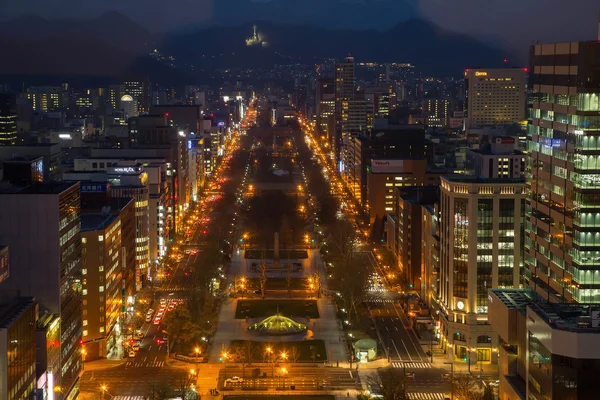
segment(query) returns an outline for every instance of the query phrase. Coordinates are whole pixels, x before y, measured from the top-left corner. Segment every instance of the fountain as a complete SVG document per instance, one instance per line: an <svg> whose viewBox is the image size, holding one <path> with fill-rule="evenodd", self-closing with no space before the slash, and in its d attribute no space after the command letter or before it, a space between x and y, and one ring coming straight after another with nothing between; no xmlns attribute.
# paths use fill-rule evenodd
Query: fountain
<svg viewBox="0 0 600 400"><path fill-rule="evenodd" d="M307 330L307 326L297 322L287 317L283 316L278 313L278 314L268 317L261 321L253 324L248 327L248 330L256 332L265 335L290 335L304 332Z"/></svg>

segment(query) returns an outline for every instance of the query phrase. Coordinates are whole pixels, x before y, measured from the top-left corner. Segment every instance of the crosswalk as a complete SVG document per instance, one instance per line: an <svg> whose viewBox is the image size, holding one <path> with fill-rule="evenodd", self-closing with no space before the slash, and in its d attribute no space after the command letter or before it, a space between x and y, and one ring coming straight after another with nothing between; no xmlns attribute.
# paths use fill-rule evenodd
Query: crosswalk
<svg viewBox="0 0 600 400"><path fill-rule="evenodd" d="M143 367L150 368L159 368L164 366L166 362L162 361L129 361L124 365L127 367L132 367L139 368Z"/></svg>
<svg viewBox="0 0 600 400"><path fill-rule="evenodd" d="M384 299L377 298L373 299L368 299L365 301L372 303L395 303L395 300L391 299Z"/></svg>
<svg viewBox="0 0 600 400"><path fill-rule="evenodd" d="M421 362L393 362L391 363L393 368L406 368L407 370L416 369L423 369L430 368L433 366L429 363Z"/></svg>
<svg viewBox="0 0 600 400"><path fill-rule="evenodd" d="M444 393L434 393L414 392L408 392L407 395L408 395L408 399L413 400L442 400L446 399L446 397Z"/></svg>
<svg viewBox="0 0 600 400"><path fill-rule="evenodd" d="M177 291L185 291L190 290L191 287L188 285L171 285L173 286L169 286L163 290L168 291L174 292Z"/></svg>
<svg viewBox="0 0 600 400"><path fill-rule="evenodd" d="M148 397L142 396L112 396L112 400L146 400L147 398Z"/></svg>

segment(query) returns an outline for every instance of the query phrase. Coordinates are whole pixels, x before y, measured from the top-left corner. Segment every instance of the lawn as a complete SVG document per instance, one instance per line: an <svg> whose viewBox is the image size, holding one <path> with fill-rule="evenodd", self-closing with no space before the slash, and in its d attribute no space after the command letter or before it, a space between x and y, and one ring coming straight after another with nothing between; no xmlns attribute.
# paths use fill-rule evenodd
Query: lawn
<svg viewBox="0 0 600 400"><path fill-rule="evenodd" d="M238 300L235 319L240 319L266 317L274 315L278 313L287 317L308 317L312 319L319 318L318 306L316 300Z"/></svg>
<svg viewBox="0 0 600 400"><path fill-rule="evenodd" d="M287 290L287 282L286 278L268 278L266 284L266 290ZM308 289L308 282L307 278L292 278L290 286L291 286L291 290L301 290ZM254 290L260 290L260 282L258 278L250 278L249 281L249 289Z"/></svg>
<svg viewBox="0 0 600 400"><path fill-rule="evenodd" d="M284 342L276 342L272 343L240 340L236 340L231 342L228 354L236 354L236 351L240 351L245 355L246 347L245 343L251 343L251 362L268 362L266 348L270 347L273 351L272 361L287 362L291 363L296 362L300 363L305 362L322 362L327 361L327 355L324 342L321 340L315 340ZM282 353L286 354L286 361L281 358ZM243 350L236 350L239 348Z"/></svg>
<svg viewBox="0 0 600 400"><path fill-rule="evenodd" d="M335 396L331 395L253 395L226 395L223 399L232 400L259 400L263 399L276 400L335 400Z"/></svg>
<svg viewBox="0 0 600 400"><path fill-rule="evenodd" d="M245 251L244 257L247 259L267 259L272 260L274 256L274 250L261 250L251 249ZM308 252L305 250L279 250L280 260L308 259Z"/></svg>

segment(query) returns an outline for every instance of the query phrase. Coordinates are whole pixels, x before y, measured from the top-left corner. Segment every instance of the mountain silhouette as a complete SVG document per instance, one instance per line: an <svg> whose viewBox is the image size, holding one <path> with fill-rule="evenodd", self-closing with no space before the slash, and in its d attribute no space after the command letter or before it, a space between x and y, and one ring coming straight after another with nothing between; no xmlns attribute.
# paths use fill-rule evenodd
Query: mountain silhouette
<svg viewBox="0 0 600 400"><path fill-rule="evenodd" d="M504 58L511 57L488 43L482 43L468 36L443 29L425 20L412 19L398 24L388 30L329 29L307 25L295 25L266 22L257 22L259 34L269 46L247 46L245 40L252 35L252 24L227 27L214 26L186 33L176 32L154 34L118 12L110 12L88 20L72 19L54 20L28 15L0 24L0 40L3 44L3 59L12 61L0 64L0 74L103 76L120 76L133 73L147 75L154 81L167 84L172 80L190 79L189 84L200 79L210 69L232 67L268 67L278 64L296 62L309 64L352 54L358 62L394 62L414 64L418 71L435 76L459 75L466 68L475 66L490 67L501 66ZM146 56L155 47L164 55L174 57L178 68L174 69Z"/></svg>

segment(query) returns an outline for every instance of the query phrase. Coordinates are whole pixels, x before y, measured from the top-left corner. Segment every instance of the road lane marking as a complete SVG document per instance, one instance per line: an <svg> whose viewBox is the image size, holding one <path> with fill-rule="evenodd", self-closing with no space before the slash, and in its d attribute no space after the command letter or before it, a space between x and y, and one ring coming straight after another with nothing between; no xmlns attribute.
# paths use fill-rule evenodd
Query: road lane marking
<svg viewBox="0 0 600 400"><path fill-rule="evenodd" d="M410 357L410 353L409 353L407 348L403 340L401 340L401 342L403 345L405 349L410 360L411 361L413 361L411 355Z"/></svg>
<svg viewBox="0 0 600 400"><path fill-rule="evenodd" d="M391 341L393 345L400 360L401 361L402 361L402 357L401 357L397 347L393 339Z"/></svg>
<svg viewBox="0 0 600 400"><path fill-rule="evenodd" d="M414 349L416 350L420 360L423 362L424 361L421 355L421 353L415 344L413 340L411 335L411 331L416 336L411 326L410 329L406 329L406 327L405 326L405 330L407 333L412 345L413 345ZM400 318L402 321L402 319L399 312L398 311L395 304L393 304L393 307L396 312Z"/></svg>

